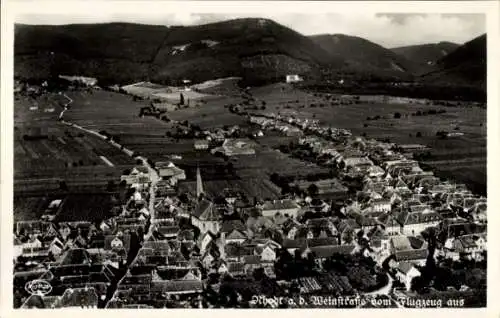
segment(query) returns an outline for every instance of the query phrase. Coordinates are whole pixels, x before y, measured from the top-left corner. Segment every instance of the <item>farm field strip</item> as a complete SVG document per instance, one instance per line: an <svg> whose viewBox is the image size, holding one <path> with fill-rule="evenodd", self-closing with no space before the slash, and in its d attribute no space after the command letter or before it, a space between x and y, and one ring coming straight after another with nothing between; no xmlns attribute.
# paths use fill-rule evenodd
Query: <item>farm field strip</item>
<svg viewBox="0 0 500 318"><path fill-rule="evenodd" d="M33 150L30 145L26 144L22 145L22 147L23 148L24 148L31 158L35 159L39 159L41 157L36 153L37 152Z"/></svg>

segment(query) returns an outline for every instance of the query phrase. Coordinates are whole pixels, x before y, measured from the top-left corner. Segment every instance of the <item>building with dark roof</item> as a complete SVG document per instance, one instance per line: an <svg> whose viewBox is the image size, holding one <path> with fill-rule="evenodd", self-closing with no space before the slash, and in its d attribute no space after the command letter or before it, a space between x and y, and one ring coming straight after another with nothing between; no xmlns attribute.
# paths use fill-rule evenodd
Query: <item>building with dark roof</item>
<svg viewBox="0 0 500 318"><path fill-rule="evenodd" d="M194 210L191 215L191 220L192 224L198 228L201 233L211 232L214 234L218 234L221 228L221 223L222 217L219 212L214 206L212 202L205 199L201 199L196 205Z"/></svg>
<svg viewBox="0 0 500 318"><path fill-rule="evenodd" d="M274 217L278 213L284 215L288 215L296 219L298 213L301 207L291 199L284 199L282 200L266 201L261 207L262 215L266 217Z"/></svg>

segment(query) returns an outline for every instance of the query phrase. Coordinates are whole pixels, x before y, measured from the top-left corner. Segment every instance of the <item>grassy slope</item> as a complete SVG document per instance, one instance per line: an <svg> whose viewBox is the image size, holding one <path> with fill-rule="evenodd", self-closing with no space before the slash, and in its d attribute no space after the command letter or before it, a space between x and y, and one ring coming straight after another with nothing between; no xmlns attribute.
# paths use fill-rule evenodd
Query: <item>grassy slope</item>
<svg viewBox="0 0 500 318"><path fill-rule="evenodd" d="M368 72L395 76L400 77L410 78L412 73L416 71L416 65L412 62L404 57L396 54L390 50L379 45L362 38L353 36L349 36L341 34L323 34L310 37L313 41L329 53L332 58L345 59L350 68L359 72Z"/></svg>
<svg viewBox="0 0 500 318"><path fill-rule="evenodd" d="M448 42L440 42L438 43L428 44L399 47L390 49L395 53L404 57L409 60L424 66L429 62L434 63L460 46L459 44Z"/></svg>

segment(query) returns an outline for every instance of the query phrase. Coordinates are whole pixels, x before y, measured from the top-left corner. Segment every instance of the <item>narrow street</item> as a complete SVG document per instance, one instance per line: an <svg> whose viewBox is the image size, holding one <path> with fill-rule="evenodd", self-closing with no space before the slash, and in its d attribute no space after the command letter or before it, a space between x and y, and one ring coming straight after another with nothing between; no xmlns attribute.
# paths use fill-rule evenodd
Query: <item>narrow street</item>
<svg viewBox="0 0 500 318"><path fill-rule="evenodd" d="M148 163L148 159L142 156L138 156L134 158L142 161L142 165L147 168L150 176L151 182L149 189L149 211L152 224L155 217L155 208L154 208L156 189L156 185L160 178L158 174L154 168ZM86 132L102 139L107 139L107 137L93 130L88 129L73 123L61 120L62 123ZM134 152L111 140L108 140L109 143L115 147L122 150L125 154L129 156L133 156ZM68 105L74 101L64 93L64 96L68 99L68 103L65 105L64 110L59 114L61 119L66 110ZM144 239L148 239L152 234L150 226L146 235Z"/></svg>
<svg viewBox="0 0 500 318"><path fill-rule="evenodd" d="M148 240L152 235L152 225L155 218L155 201L156 187L157 183L160 179L159 175L153 167L148 163L148 159L142 156L138 156L133 159L141 160L143 166L147 168L149 173L151 182L149 189L149 202L148 202L150 217L150 225L147 232L144 237L144 241ZM78 129L93 135L106 141L107 137L93 130L87 129L83 127L73 123L62 120L64 112L68 109L67 107L73 100L64 94L64 95L69 101L65 106L59 117L60 121L64 124ZM111 140L107 140L110 144L119 149L127 155L131 157L133 156L134 152ZM110 289L105 302L107 304L113 296L115 290L118 286L114 285ZM128 255L135 259L136 255ZM122 277L117 277L117 280L120 281Z"/></svg>
<svg viewBox="0 0 500 318"><path fill-rule="evenodd" d="M143 161L143 165L147 168L148 168L149 173L151 182L149 189L149 205L150 221L152 225L155 218L155 201L156 189L156 185L160 178L158 174L154 168L148 163L147 159L140 156L136 158ZM146 234L144 239L145 241L149 239L151 237L152 233L152 226L150 226L147 233Z"/></svg>
<svg viewBox="0 0 500 318"><path fill-rule="evenodd" d="M387 285L386 285L378 290L372 292L366 293L364 294L367 295L388 295L392 289L393 281L394 281L392 277L388 274L387 273L388 281Z"/></svg>

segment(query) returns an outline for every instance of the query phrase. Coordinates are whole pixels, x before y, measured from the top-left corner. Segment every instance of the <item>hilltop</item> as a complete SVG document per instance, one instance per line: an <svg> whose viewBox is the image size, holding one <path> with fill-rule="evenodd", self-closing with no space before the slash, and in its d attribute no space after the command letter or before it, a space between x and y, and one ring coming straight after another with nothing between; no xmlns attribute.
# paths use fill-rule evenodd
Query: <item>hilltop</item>
<svg viewBox="0 0 500 318"><path fill-rule="evenodd" d="M416 64L406 58L395 53L377 44L362 38L358 37L341 34L323 34L310 37L313 41L330 54L331 58L342 59L346 61L349 70L358 72L392 76L404 78L410 78L412 74L416 71Z"/></svg>
<svg viewBox="0 0 500 318"><path fill-rule="evenodd" d="M450 53L438 60L436 64L437 70L425 74L422 78L424 81L441 83L466 84L486 88L486 51L487 47L486 38L486 34L484 34L460 46Z"/></svg>
<svg viewBox="0 0 500 318"><path fill-rule="evenodd" d="M97 78L102 85L125 84L140 81L147 81L174 86L184 79L190 79L194 84L216 78L241 77L246 85L257 85L282 80L286 74L299 74L312 82L340 77L371 82L382 79L392 81L414 81L420 74L426 73L422 80L431 79L430 84L436 78L441 82L476 85L484 75L485 45L469 44L437 61L431 70L421 60L436 59L434 53L422 54L420 60L412 56L419 55L418 51L434 51L445 46L449 49L453 47L452 43L442 43L395 49L391 50L362 38L340 34L326 34L307 37L293 30L268 19L244 18L194 26L165 26L124 23L90 24L78 24L55 26L15 25L14 73L17 78L32 79L44 79L62 74L67 75L81 75Z"/></svg>
<svg viewBox="0 0 500 318"><path fill-rule="evenodd" d="M447 55L453 51L461 45L449 42L442 41L444 42L415 45L393 48L390 50L393 52L404 57L410 61L420 64L423 67L429 67L435 64L438 60Z"/></svg>
<svg viewBox="0 0 500 318"><path fill-rule="evenodd" d="M263 19L238 19L196 26L182 27L172 27L119 23L86 25L42 26L16 25L15 32L15 75L21 77L46 77L52 74L82 74L98 78L102 81L111 81L126 82L147 79L161 82L188 77L196 82L219 77L236 76L266 80L290 73L308 74L320 67L327 67L335 62L340 65L343 61L334 61L308 38L271 20Z"/></svg>

